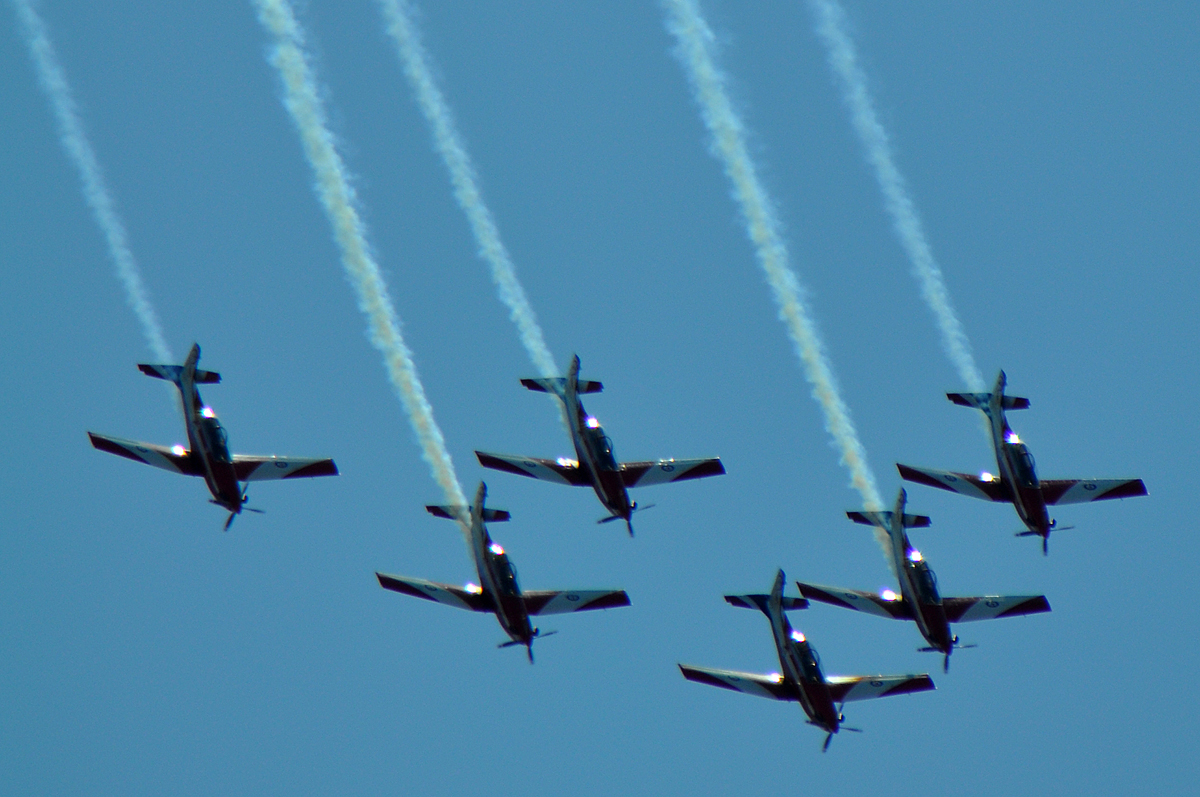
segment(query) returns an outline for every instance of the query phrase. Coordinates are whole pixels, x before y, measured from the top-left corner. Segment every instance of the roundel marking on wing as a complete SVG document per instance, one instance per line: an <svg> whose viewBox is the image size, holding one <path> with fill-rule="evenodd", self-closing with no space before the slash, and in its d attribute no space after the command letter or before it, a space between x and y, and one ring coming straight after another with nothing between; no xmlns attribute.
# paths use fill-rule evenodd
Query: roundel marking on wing
<svg viewBox="0 0 1200 797"><path fill-rule="evenodd" d="M569 593L565 596L568 601L576 602L580 600L580 596L575 593Z"/></svg>
<svg viewBox="0 0 1200 797"><path fill-rule="evenodd" d="M531 468L535 468L537 467L537 463L530 461L525 461L524 464L527 467Z"/></svg>
<svg viewBox="0 0 1200 797"><path fill-rule="evenodd" d="M1088 482L1083 485L1085 490L1093 491L1097 489L1097 484Z"/></svg>
<svg viewBox="0 0 1200 797"><path fill-rule="evenodd" d="M671 464L663 464L659 466L663 472L672 472L675 470L675 466Z"/></svg>
<svg viewBox="0 0 1200 797"><path fill-rule="evenodd" d="M883 685L883 681L879 680L871 680L870 685L874 687L879 687Z"/></svg>
<svg viewBox="0 0 1200 797"><path fill-rule="evenodd" d="M137 450L144 453L148 453L148 449L145 447L138 445L140 446L136 446Z"/></svg>
<svg viewBox="0 0 1200 797"><path fill-rule="evenodd" d="M274 463L277 468L284 469L288 468L288 463L283 461L275 461Z"/></svg>
<svg viewBox="0 0 1200 797"><path fill-rule="evenodd" d="M995 608L999 606L999 602L995 600L987 600L985 603L986 606L990 608Z"/></svg>
<svg viewBox="0 0 1200 797"><path fill-rule="evenodd" d="M954 482L958 480L957 477L950 474L945 474L943 478L948 482Z"/></svg>
<svg viewBox="0 0 1200 797"><path fill-rule="evenodd" d="M849 599L855 601L859 599L858 595L851 593L849 593L845 596Z"/></svg>

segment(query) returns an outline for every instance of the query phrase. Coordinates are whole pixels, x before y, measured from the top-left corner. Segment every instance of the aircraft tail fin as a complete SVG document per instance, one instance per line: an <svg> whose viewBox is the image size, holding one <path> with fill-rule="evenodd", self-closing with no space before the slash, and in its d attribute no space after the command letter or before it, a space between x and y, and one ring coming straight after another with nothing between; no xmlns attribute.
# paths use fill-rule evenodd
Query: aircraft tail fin
<svg viewBox="0 0 1200 797"><path fill-rule="evenodd" d="M145 375L181 384L184 366L174 365L144 364L138 364L138 367ZM198 384L215 384L221 381L220 373L196 369L194 373L194 382Z"/></svg>
<svg viewBox="0 0 1200 797"><path fill-rule="evenodd" d="M219 383L221 378L219 373L201 370L196 368L200 355L200 348L198 344L194 344L184 364L178 365L138 364L138 368L145 374L152 377L174 382L178 385L182 384L182 375L190 369L193 374L193 382L197 384L208 383Z"/></svg>
<svg viewBox="0 0 1200 797"><path fill-rule="evenodd" d="M973 407L983 410L988 409L993 393L947 393L948 400L961 406ZM1027 409L1030 405L1029 399L1021 397L1004 395L1002 399L1002 409L1009 410Z"/></svg>
<svg viewBox="0 0 1200 797"><path fill-rule="evenodd" d="M555 378L530 378L522 379L521 383L528 389L537 392L551 393L557 395L564 395L566 388L566 378L557 377ZM580 380L577 384L577 394L598 393L603 390L602 382L586 380Z"/></svg>
<svg viewBox="0 0 1200 797"><path fill-rule="evenodd" d="M846 514L853 521L861 524L878 526L889 529L894 512L887 511L876 512L871 511L851 511ZM903 514L903 524L905 528L917 528L930 526L932 520L927 516Z"/></svg>
<svg viewBox="0 0 1200 797"><path fill-rule="evenodd" d="M725 595L724 598L730 605L743 608L756 609L764 611L770 596L766 594L747 594L745 595ZM808 608L810 602L802 597L783 596L782 601L782 607L784 611L798 610Z"/></svg>
<svg viewBox="0 0 1200 797"><path fill-rule="evenodd" d="M458 520L460 516L469 518L473 510L472 506L429 505L425 507L429 513L437 517L454 520ZM505 510L484 507L482 519L486 522L501 522L510 520L511 514Z"/></svg>

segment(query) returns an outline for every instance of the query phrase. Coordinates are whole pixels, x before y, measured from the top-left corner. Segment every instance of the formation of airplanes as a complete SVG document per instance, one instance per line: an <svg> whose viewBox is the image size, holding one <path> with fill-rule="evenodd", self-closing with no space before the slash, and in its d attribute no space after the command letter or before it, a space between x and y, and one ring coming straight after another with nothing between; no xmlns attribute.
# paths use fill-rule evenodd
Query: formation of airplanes
<svg viewBox="0 0 1200 797"><path fill-rule="evenodd" d="M811 724L825 731L823 751L840 730L859 730L844 725L843 705L848 702L935 689L929 674L825 676L815 649L790 623L785 612L806 609L815 601L915 623L928 645L917 650L942 653L944 672L948 672L951 652L963 646L949 627L956 623L1050 612L1045 595L941 597L933 570L908 537L908 529L930 526L930 518L906 513L907 493L901 488L892 511L848 511L850 520L881 529L888 537L890 561L900 591L872 592L798 582L799 597L785 596L785 573L779 569L770 594L725 595L730 605L760 610L770 623L780 668L778 673L762 674L678 664L685 679L750 694L800 704ZM492 539L486 524L510 520L509 512L486 507L487 487L482 481L470 506L427 505L429 514L456 522L466 534L479 583L458 586L411 577L375 573L381 588L462 609L493 614L508 637L499 647L523 646L533 664L533 641L557 632L538 629L531 617L630 606L629 596L623 589L522 591L508 553ZM226 430L201 398L197 385L220 383L219 373L199 369L200 346L194 344L183 365L138 364L143 374L175 383L180 393L188 445L165 446L88 433L94 448L173 472L203 477L215 504L229 512L224 529L243 511L262 511L246 506L248 482L338 475L333 459L230 454ZM579 396L602 391L602 383L579 379L580 361L576 355L564 377L521 379L527 389L551 394L561 400L576 458L542 459L476 451L482 467L561 484L591 487L609 514L597 522L623 520L633 536L632 515L641 508L627 496L629 488L722 475L726 472L719 458L619 462L599 421L585 411ZM1032 455L1009 426L1005 411L1028 408L1028 399L1005 395L1006 377L1002 370L991 393L949 393L951 402L982 410L989 423L999 473L966 474L897 464L902 479L995 502L1011 502L1027 528L1017 536L1040 535L1046 554L1050 531L1058 528L1046 506L1147 495L1141 479L1038 480Z"/></svg>

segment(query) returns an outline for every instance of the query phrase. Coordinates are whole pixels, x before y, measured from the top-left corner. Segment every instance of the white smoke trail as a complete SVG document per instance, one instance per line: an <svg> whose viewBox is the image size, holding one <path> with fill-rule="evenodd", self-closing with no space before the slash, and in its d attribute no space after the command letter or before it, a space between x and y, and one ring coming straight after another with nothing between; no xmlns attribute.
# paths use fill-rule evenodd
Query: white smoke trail
<svg viewBox="0 0 1200 797"><path fill-rule="evenodd" d="M388 375L404 407L434 477L452 506L467 505L443 438L421 384L412 355L401 336L400 323L381 274L366 239L366 230L356 208L356 197L326 121L326 115L305 50L304 35L287 0L254 0L260 21L275 40L269 59L279 73L284 87L284 103L298 129L307 159L314 172L316 192L332 225L344 268L356 291L360 308L367 318L372 344L382 353Z"/></svg>
<svg viewBox="0 0 1200 797"><path fill-rule="evenodd" d="M13 0L41 85L49 100L55 114L61 143L80 175L84 197L105 237L109 251L126 294L127 303L136 314L148 345L158 362L167 363L173 362L157 316L129 245L126 231L109 192L95 154L87 137L69 86L48 35L45 24L29 0Z"/></svg>
<svg viewBox="0 0 1200 797"><path fill-rule="evenodd" d="M866 151L867 159L874 168L887 211L892 217L894 228L920 282L924 299L935 316L945 352L971 392L985 392L987 387L974 359L968 338L956 314L940 268L933 256L919 217L902 176L895 164L888 135L877 117L865 74L859 65L856 50L846 30L845 12L836 0L808 0L817 21L817 31L828 52L828 60L839 83L856 132Z"/></svg>
<svg viewBox="0 0 1200 797"><path fill-rule="evenodd" d="M860 493L865 509L879 512L883 507L874 479L847 408L841 398L816 327L806 307L799 281L787 262L787 250L780 236L774 210L745 146L743 124L732 107L725 88L725 78L715 65L712 51L713 36L693 0L663 0L669 14L667 27L678 41L677 55L684 65L705 123L713 137L712 147L733 184L733 193L739 204L748 233L780 309L780 316L785 324L826 421L826 426L840 451L842 464L850 471L852 486ZM888 550L886 535L877 534L882 545Z"/></svg>
<svg viewBox="0 0 1200 797"><path fill-rule="evenodd" d="M488 264L501 299L508 308L530 358L543 377L561 376L546 343L542 332L491 214L481 195L473 165L457 130L449 108L429 69L428 59L408 9L397 0L379 0L388 33L394 39L405 74L416 96L421 110L430 126L436 148L449 172L456 199L468 219L481 256Z"/></svg>

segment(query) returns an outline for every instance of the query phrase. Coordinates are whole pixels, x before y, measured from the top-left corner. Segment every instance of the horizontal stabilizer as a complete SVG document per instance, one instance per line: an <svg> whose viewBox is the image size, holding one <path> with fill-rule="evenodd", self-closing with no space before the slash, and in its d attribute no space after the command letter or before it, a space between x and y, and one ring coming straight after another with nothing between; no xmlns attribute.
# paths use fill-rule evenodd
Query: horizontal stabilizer
<svg viewBox="0 0 1200 797"><path fill-rule="evenodd" d="M693 681L775 700L790 701L798 700L798 689L784 682L782 675L776 674L759 674L698 667L689 665L679 664L679 668L686 679Z"/></svg>
<svg viewBox="0 0 1200 797"><path fill-rule="evenodd" d="M97 449L173 472L196 476L203 475L203 466L199 459L181 446L169 447L105 436L88 432L92 445Z"/></svg>
<svg viewBox="0 0 1200 797"><path fill-rule="evenodd" d="M853 511L847 512L847 516L856 523L878 526L886 529L890 528L894 514L890 511ZM930 526L931 522L930 518L926 516L903 514L903 527L908 528L921 528Z"/></svg>
<svg viewBox="0 0 1200 797"><path fill-rule="evenodd" d="M830 676L825 679L834 703L850 702L908 693L932 690L936 688L928 674L911 674L892 676L881 675L869 676Z"/></svg>
<svg viewBox="0 0 1200 797"><path fill-rule="evenodd" d="M534 391L552 393L560 396L565 394L567 379L560 377L554 378L529 378L521 379L521 383L528 389ZM600 393L603 389L602 383L597 381L579 380L577 384L577 394Z"/></svg>
<svg viewBox="0 0 1200 797"><path fill-rule="evenodd" d="M235 454L232 461L238 481L256 481L329 476L338 475L337 466L331 458L307 458L245 455Z"/></svg>
<svg viewBox="0 0 1200 797"><path fill-rule="evenodd" d="M637 462L621 463L620 472L625 486L629 488L722 475L726 472L719 458L707 458L705 459L666 459L653 462Z"/></svg>
<svg viewBox="0 0 1200 797"><path fill-rule="evenodd" d="M941 489L955 492L978 499L997 502L1007 502L1012 500L1012 493L1005 481L997 476L992 476L988 479L968 474L908 466L898 463L897 468L902 479Z"/></svg>
<svg viewBox="0 0 1200 797"><path fill-rule="evenodd" d="M495 607L491 598L482 592L420 579L376 573L380 585L386 589L463 609L480 612L495 612Z"/></svg>
<svg viewBox="0 0 1200 797"><path fill-rule="evenodd" d="M592 481L587 471L581 468L577 462L565 459L553 460L491 453L475 451L480 464L485 467L547 481L574 486L592 486Z"/></svg>
<svg viewBox="0 0 1200 797"><path fill-rule="evenodd" d="M948 393L947 398L954 403L963 406L978 408L986 411L989 407L993 393ZM1009 410L1028 409L1031 402L1026 398L1004 395L1002 399L1002 409Z"/></svg>
<svg viewBox="0 0 1200 797"><path fill-rule="evenodd" d="M624 590L568 591L553 590L549 591L531 591L521 592L529 615L561 614L579 611L596 610L621 607L630 605L629 597Z"/></svg>
<svg viewBox="0 0 1200 797"><path fill-rule="evenodd" d="M429 513L437 517L454 520L458 519L461 515L466 518L470 518L473 511L473 506L426 505L426 509ZM485 507L483 511L483 521L488 522L501 522L510 520L511 516L507 510L494 509Z"/></svg>
<svg viewBox="0 0 1200 797"><path fill-rule="evenodd" d="M743 608L757 609L766 613L770 596L766 594L747 594L745 595L725 595L724 598L730 605ZM784 596L782 600L782 607L784 611L800 610L808 608L809 602L805 598Z"/></svg>
<svg viewBox="0 0 1200 797"><path fill-rule="evenodd" d="M139 364L138 368L145 374L152 377L167 380L178 384L182 381L183 366L173 365ZM215 384L221 381L220 373L196 369L194 373L194 384Z"/></svg>
<svg viewBox="0 0 1200 797"><path fill-rule="evenodd" d="M1143 496L1148 494L1142 479L1128 479L1080 480L1070 479L1068 480L1042 480L1040 484L1045 502L1049 505L1056 505Z"/></svg>
<svg viewBox="0 0 1200 797"><path fill-rule="evenodd" d="M901 595L891 593L892 599L870 592L796 582L798 587L804 598L887 618L907 620L913 619L911 608Z"/></svg>
<svg viewBox="0 0 1200 797"><path fill-rule="evenodd" d="M947 620L951 622L966 622L1047 612L1052 611L1045 596L992 596L961 598L943 598L943 605Z"/></svg>

